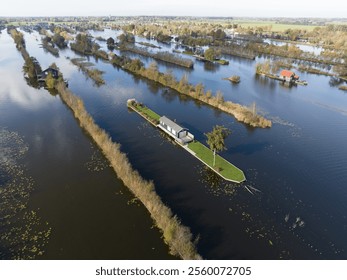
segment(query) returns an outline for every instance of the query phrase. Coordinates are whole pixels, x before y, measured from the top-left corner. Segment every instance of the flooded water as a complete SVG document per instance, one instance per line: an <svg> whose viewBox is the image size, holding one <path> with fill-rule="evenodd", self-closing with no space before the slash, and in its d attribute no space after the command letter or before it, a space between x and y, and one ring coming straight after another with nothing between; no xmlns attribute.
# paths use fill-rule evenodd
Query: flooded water
<svg viewBox="0 0 347 280"><path fill-rule="evenodd" d="M222 113L154 83L90 58L97 68L104 71L105 86L97 87L71 64L66 57L80 57L69 50L61 51L58 60L39 47L39 34L25 34L27 50L39 60L43 69L55 61L68 80L70 89L84 100L87 109L98 124L110 134L113 140L121 144L134 167L146 179L153 180L157 191L164 201L199 238L198 250L205 259L347 259L347 239L347 173L345 140L347 135L347 95L336 87L338 83L327 77L297 72L301 79L308 81L309 85L288 88L275 81L255 76L255 61L227 56L229 66L211 65L196 61L193 70L157 61L160 71L171 70L177 78L187 74L191 83L204 83L205 89L222 90L226 99L246 105L256 102L258 110L274 121L271 129L252 129L236 121L232 116ZM36 210L53 230L43 258L169 258L166 249L145 208L129 202L132 196L112 172L96 147L80 128L58 97L49 95L48 91L29 88L23 79L21 71L22 59L15 49L12 39L3 33L0 37L2 49L10 54L1 59L2 83L8 85L1 93L0 125L21 134L29 148L22 160L29 176L33 177L35 188L30 197L29 207ZM206 142L204 134L217 124L224 125L232 130L232 135L225 141L228 149L221 155L245 171L247 181L241 185L226 183L136 114L127 110L126 100L130 98L136 98L161 115L165 115L190 129L198 140ZM221 79L233 75L239 75L242 83L235 85ZM107 38L112 35L112 31L92 33ZM140 57L147 65L154 60L132 54L131 57ZM174 48L161 43L162 51Z"/></svg>
<svg viewBox="0 0 347 280"><path fill-rule="evenodd" d="M302 44L298 43L300 44L295 44L295 46L296 46L303 51L308 52L314 53L316 55L320 55L320 54L324 49L323 47L306 44ZM264 42L271 44L277 45L278 46L282 46L288 44L288 43L281 41L273 40L269 39L265 39ZM290 43L289 45L291 45Z"/></svg>
<svg viewBox="0 0 347 280"><path fill-rule="evenodd" d="M0 92L0 138L1 150L0 181L1 189L15 194L16 199L11 199L2 192L0 198L1 214L14 206L19 198L24 209L18 212L13 211L13 217L1 221L1 237L8 236L7 240L0 239L1 258L88 259L152 259L173 258L168 253L168 248L162 241L160 232L155 228L145 208L136 201L133 196L117 177L93 142L81 129L71 113L57 96L53 96L44 89L37 90L28 86L23 78L22 67L24 62L20 54L15 48L13 41L5 32L0 35L0 69L2 86ZM28 50L36 57L42 48L32 49L28 38ZM34 212L36 217L29 218L24 214ZM42 66L55 60L48 57ZM22 238L23 233L28 233L28 237L24 242ZM25 150L15 157L17 150ZM13 235L13 227L18 231ZM4 221L10 221L9 226ZM32 43L39 43L34 39Z"/></svg>

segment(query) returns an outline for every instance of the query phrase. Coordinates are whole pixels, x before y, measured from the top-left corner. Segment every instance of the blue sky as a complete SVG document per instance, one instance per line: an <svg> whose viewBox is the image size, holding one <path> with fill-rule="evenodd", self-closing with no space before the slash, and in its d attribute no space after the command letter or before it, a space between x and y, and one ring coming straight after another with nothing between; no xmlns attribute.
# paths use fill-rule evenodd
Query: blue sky
<svg viewBox="0 0 347 280"><path fill-rule="evenodd" d="M187 15L192 16L233 16L238 17L242 16L261 17L347 17L347 1L343 0L332 0L328 1L316 0L292 0L288 1L276 0L236 0L171 0L167 1L163 0L130 0L126 1L114 0L86 0L82 1L64 0L53 1L41 0L9 0L1 4L0 9L0 16L69 16L73 15L80 16L92 16L117 15L121 16L130 15L179 15L183 16Z"/></svg>

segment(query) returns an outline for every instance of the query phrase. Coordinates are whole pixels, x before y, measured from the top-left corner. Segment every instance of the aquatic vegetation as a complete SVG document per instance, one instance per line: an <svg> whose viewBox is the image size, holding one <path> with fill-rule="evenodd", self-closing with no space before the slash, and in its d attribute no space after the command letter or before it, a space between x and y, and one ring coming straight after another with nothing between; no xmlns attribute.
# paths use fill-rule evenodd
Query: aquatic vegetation
<svg viewBox="0 0 347 280"><path fill-rule="evenodd" d="M71 59L71 61L74 65L78 66L81 71L83 72L89 77L99 86L106 83L102 77L103 72L97 69L90 69L89 66L93 65L88 62L85 62L84 59L80 59L76 58L78 59Z"/></svg>
<svg viewBox="0 0 347 280"><path fill-rule="evenodd" d="M48 224L42 221L37 211L28 209L28 204L31 192L34 190L34 182L32 178L26 174L25 168L18 162L28 151L28 147L18 133L10 131L0 128L0 221L0 259L35 259L36 257L44 254L44 249L49 239L51 233L51 229Z"/></svg>

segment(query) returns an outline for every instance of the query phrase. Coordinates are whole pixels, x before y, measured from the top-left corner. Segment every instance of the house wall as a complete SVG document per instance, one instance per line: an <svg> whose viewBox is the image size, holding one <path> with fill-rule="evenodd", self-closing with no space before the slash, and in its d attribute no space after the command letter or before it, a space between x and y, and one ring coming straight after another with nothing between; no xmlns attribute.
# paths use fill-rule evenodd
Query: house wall
<svg viewBox="0 0 347 280"><path fill-rule="evenodd" d="M184 137L187 136L187 131L185 130L180 132L179 133L178 138Z"/></svg>
<svg viewBox="0 0 347 280"><path fill-rule="evenodd" d="M165 123L161 122L160 121L160 125L166 130L175 136L178 137L177 132L169 126L168 127Z"/></svg>

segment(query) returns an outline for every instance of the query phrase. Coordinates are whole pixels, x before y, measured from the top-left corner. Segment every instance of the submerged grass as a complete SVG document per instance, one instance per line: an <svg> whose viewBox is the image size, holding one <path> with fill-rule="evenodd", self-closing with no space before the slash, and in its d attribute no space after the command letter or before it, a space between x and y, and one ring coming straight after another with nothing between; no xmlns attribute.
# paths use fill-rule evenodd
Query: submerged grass
<svg viewBox="0 0 347 280"><path fill-rule="evenodd" d="M83 72L94 81L97 86L99 86L105 84L105 82L103 78L102 77L103 71L101 71L97 69L90 69L89 67L93 65L89 62L84 62L86 61L77 58L76 60L75 58L70 61L75 65L79 67L82 71Z"/></svg>
<svg viewBox="0 0 347 280"><path fill-rule="evenodd" d="M110 163L117 175L131 191L143 204L149 212L157 227L163 232L163 236L170 249L170 253L178 256L184 259L201 259L201 257L197 252L195 244L192 240L193 236L189 228L181 224L178 218L172 212L162 201L156 192L153 182L143 179L139 173L133 169L126 155L121 152L119 144L113 142L109 135L96 124L85 108L82 100L76 96L66 87L64 83L59 83L56 87L62 99L73 112L76 119L78 119L81 127L85 129L94 140Z"/></svg>

